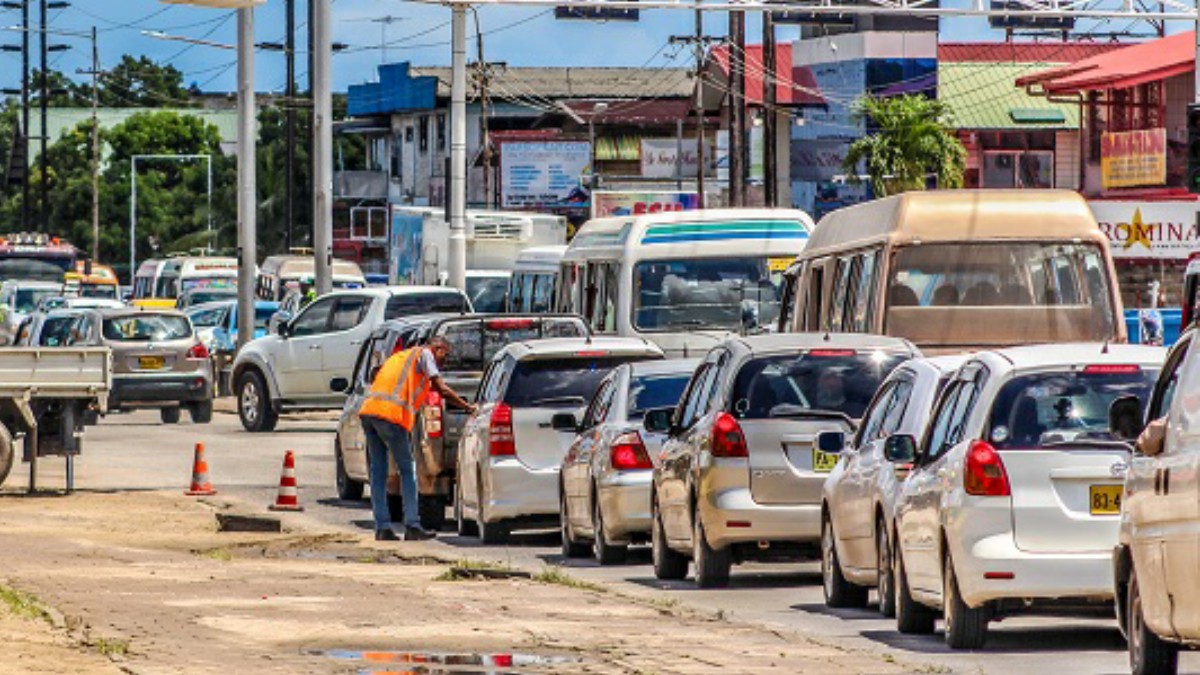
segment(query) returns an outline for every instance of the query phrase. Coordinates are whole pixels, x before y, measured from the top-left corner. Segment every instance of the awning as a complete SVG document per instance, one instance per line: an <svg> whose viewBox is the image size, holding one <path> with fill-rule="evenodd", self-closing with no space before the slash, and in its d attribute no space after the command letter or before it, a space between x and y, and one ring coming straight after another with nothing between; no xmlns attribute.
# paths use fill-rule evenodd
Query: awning
<svg viewBox="0 0 1200 675"><path fill-rule="evenodd" d="M1125 89L1192 72L1195 64L1195 32L1191 31L1134 45L1017 79L1016 85L1022 87L1038 85L1048 94L1071 94L1094 90Z"/></svg>

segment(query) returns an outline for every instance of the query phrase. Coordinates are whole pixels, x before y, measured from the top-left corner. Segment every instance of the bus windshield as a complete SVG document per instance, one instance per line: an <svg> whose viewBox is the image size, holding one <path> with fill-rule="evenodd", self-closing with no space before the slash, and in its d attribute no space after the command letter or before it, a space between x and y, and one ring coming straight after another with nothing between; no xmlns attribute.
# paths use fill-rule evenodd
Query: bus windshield
<svg viewBox="0 0 1200 675"><path fill-rule="evenodd" d="M645 261L637 263L633 271L633 324L638 331L661 332L712 329L752 332L769 326L777 319L780 310L782 273L772 269L769 259L763 258L701 258Z"/></svg>

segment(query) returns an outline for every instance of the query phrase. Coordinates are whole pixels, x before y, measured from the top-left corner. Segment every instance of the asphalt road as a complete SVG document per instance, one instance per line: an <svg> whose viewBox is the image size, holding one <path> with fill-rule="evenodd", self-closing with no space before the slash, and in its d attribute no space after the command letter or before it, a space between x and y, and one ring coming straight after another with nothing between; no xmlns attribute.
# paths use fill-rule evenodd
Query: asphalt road
<svg viewBox="0 0 1200 675"><path fill-rule="evenodd" d="M677 602L691 608L798 631L847 648L876 651L913 666L914 670L996 674L1063 673L1115 674L1128 672L1124 642L1110 619L1014 618L993 625L987 648L977 653L950 652L939 636L900 636L891 622L872 611L829 610L823 604L817 564L737 566L730 589L699 591L688 582L658 582L651 573L648 548L633 549L627 565L603 568L588 560L564 561L558 553L557 533L519 533L508 547L483 547L477 541L446 534L438 540L450 555L480 557L535 569L545 564L562 564L579 579L608 584L621 592ZM276 433L251 435L243 431L234 415L218 413L210 425L161 425L155 413L113 415L86 433L83 456L76 463L76 488L86 490L184 489L189 482L194 443L205 443L211 479L219 493L245 502L249 509L264 508L274 500L285 450L295 451L303 514L283 518L301 518L339 529L361 532L373 529L367 502L345 503L334 498L332 444L334 425L332 414L282 419ZM63 486L63 461L52 459L41 462L38 485L48 489ZM29 465L17 465L5 489L23 486ZM1181 671L1200 674L1200 655L1184 654Z"/></svg>

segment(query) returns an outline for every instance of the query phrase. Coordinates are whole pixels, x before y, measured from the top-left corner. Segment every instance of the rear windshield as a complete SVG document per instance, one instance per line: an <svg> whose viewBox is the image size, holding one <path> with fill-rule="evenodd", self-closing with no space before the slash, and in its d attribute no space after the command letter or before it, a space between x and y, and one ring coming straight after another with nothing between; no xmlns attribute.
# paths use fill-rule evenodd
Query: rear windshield
<svg viewBox="0 0 1200 675"><path fill-rule="evenodd" d="M106 340L115 341L162 341L189 338L192 334L190 322L183 316L143 313L135 315L110 318L106 318L103 323L103 335Z"/></svg>
<svg viewBox="0 0 1200 675"><path fill-rule="evenodd" d="M38 345L47 347L66 346L73 344L78 337L75 330L79 321L79 317L74 316L48 317L44 322L38 337Z"/></svg>
<svg viewBox="0 0 1200 675"><path fill-rule="evenodd" d="M504 304L509 283L508 277L474 277L466 279L466 291L471 300L471 304L476 312L485 313L495 313L504 311Z"/></svg>
<svg viewBox="0 0 1200 675"><path fill-rule="evenodd" d="M580 407L592 398L599 384L611 370L622 363L633 360L627 357L621 358L600 358L541 359L518 362L509 380L503 401L513 407Z"/></svg>
<svg viewBox="0 0 1200 675"><path fill-rule="evenodd" d="M436 313L453 313L469 311L465 298L461 293L453 292L436 292L432 293L408 293L391 297L388 301L385 310L385 319L391 319L410 315Z"/></svg>
<svg viewBox="0 0 1200 675"><path fill-rule="evenodd" d="M27 288L25 289L18 289L16 293L16 311L20 313L30 313L36 310L37 306L43 299L55 297L61 295L61 290L52 288Z"/></svg>
<svg viewBox="0 0 1200 675"><path fill-rule="evenodd" d="M880 352L861 353L837 351L767 356L750 360L742 367L735 381L733 412L740 419L763 419L777 417L799 416L816 411L842 414L855 419L860 419L881 381L908 357Z"/></svg>
<svg viewBox="0 0 1200 675"><path fill-rule="evenodd" d="M202 304L217 301L226 300L237 297L237 292L235 288L229 288L227 289L218 289L198 291L194 291L189 294L187 301L191 304Z"/></svg>
<svg viewBox="0 0 1200 675"><path fill-rule="evenodd" d="M586 335L586 329L581 320L564 318L550 319L515 318L486 319L479 321L457 321L444 325L438 334L451 344L452 350L442 370L453 371L481 371L501 349L513 342L553 337L582 337Z"/></svg>
<svg viewBox="0 0 1200 675"><path fill-rule="evenodd" d="M113 285L89 284L85 284L80 287L79 293L81 297L89 298L118 299L117 286Z"/></svg>
<svg viewBox="0 0 1200 675"><path fill-rule="evenodd" d="M1156 377L1156 371L1128 367L1125 372L1093 373L1081 372L1043 373L1016 377L1002 387L993 405L990 424L989 441L997 449L1035 449L1095 442L1113 442L1117 440L1109 432L1108 412L1110 404L1120 396L1135 395L1145 402Z"/></svg>
<svg viewBox="0 0 1200 675"><path fill-rule="evenodd" d="M628 417L632 419L641 418L647 410L668 407L677 405L690 378L692 373L675 373L671 374L647 375L639 377L635 377L632 381L628 399L629 403Z"/></svg>

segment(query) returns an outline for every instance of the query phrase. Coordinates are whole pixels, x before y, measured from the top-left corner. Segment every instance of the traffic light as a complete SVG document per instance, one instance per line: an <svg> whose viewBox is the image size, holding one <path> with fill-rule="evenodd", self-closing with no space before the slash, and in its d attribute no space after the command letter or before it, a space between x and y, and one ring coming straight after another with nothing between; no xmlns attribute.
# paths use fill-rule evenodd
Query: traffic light
<svg viewBox="0 0 1200 675"><path fill-rule="evenodd" d="M1187 129L1188 135L1187 156L1186 187L1190 192L1200 194L1200 104L1194 103L1187 106Z"/></svg>

